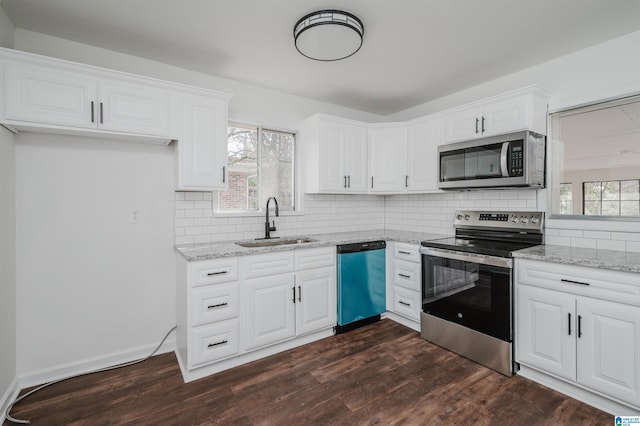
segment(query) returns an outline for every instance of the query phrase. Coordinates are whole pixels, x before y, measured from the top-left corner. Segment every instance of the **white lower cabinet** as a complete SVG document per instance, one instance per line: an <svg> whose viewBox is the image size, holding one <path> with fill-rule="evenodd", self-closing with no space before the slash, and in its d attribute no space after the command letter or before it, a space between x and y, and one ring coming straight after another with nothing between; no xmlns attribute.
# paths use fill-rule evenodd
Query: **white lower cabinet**
<svg viewBox="0 0 640 426"><path fill-rule="evenodd" d="M190 262L177 254L177 355L185 381L193 380L331 335L337 320L336 255L335 247L327 247Z"/></svg>
<svg viewBox="0 0 640 426"><path fill-rule="evenodd" d="M393 313L405 317L418 325L420 320L421 302L421 293L422 273L421 258L419 252L419 245L399 242L393 242L388 244L387 249L388 264L387 273L388 293L392 300L388 304L388 309Z"/></svg>
<svg viewBox="0 0 640 426"><path fill-rule="evenodd" d="M637 274L633 274L533 261L516 260L516 359L522 364L574 384L617 402L640 409L640 302L640 280Z"/></svg>

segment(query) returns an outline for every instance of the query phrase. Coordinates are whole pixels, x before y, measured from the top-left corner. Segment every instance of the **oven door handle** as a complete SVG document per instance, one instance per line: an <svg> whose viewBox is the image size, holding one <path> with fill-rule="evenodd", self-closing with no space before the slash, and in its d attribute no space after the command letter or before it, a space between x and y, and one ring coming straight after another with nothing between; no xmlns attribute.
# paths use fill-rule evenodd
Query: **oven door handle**
<svg viewBox="0 0 640 426"><path fill-rule="evenodd" d="M508 160L508 151L510 143L511 142L504 142L502 145L500 158L500 162L502 175L504 177L509 177Z"/></svg>
<svg viewBox="0 0 640 426"><path fill-rule="evenodd" d="M445 258L473 263L505 268L512 269L512 264L513 262L511 258L504 258L492 256L473 254L433 248L422 247L418 250L421 254L429 256Z"/></svg>

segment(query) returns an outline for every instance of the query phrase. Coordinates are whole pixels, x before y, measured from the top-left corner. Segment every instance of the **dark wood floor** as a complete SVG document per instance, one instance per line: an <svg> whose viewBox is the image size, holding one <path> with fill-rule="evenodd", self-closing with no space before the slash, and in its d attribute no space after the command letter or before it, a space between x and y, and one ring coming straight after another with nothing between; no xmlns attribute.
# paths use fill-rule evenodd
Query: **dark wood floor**
<svg viewBox="0 0 640 426"><path fill-rule="evenodd" d="M11 414L18 418L32 419L32 425L102 425L125 424L148 425L356 425L367 424L390 425L541 425L613 425L613 416L518 376L508 378L422 340L417 333L390 320L383 321L220 373L188 384L184 384L174 354L164 354L137 365L117 370L72 379L43 390L15 406Z"/></svg>

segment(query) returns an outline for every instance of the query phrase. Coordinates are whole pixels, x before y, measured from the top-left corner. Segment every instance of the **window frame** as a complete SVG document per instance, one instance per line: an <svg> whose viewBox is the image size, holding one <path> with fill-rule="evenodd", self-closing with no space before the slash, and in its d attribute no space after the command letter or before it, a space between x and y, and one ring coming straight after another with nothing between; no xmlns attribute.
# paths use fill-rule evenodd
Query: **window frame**
<svg viewBox="0 0 640 426"><path fill-rule="evenodd" d="M300 163L301 159L298 136L298 132L294 130L271 126L259 125L229 119L227 127L234 127L255 128L258 133L257 149L258 151L258 162L260 155L260 139L263 131L267 131L291 134L294 139L293 192L294 206L294 210L280 210L280 216L300 216L304 215L304 206L303 202L304 198L302 191L300 167ZM215 191L212 197L212 211L213 217L223 218L227 217L231 218L236 217L262 217L265 215L264 206L260 205L260 209L252 210L224 211L219 211L218 198L218 193L223 191ZM258 189L260 185L260 175L258 172Z"/></svg>

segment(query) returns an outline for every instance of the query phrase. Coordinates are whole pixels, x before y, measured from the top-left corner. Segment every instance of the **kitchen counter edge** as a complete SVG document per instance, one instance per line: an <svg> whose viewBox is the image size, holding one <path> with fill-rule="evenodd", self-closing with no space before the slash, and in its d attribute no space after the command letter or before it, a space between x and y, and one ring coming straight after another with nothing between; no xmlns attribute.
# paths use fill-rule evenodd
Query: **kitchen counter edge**
<svg viewBox="0 0 640 426"><path fill-rule="evenodd" d="M609 250L602 250L586 248L564 246L548 245L540 245L512 252L513 257L519 259L526 259L573 265L617 271L635 273L640 273L640 253L632 252Z"/></svg>
<svg viewBox="0 0 640 426"><path fill-rule="evenodd" d="M370 231L361 231L321 234L307 235L302 236L316 240L308 243L266 247L250 248L241 247L235 243L241 241L226 241L203 244L176 245L174 249L188 261L199 261L220 258L280 252L293 250L337 246L337 245L379 240L417 244L422 241L447 238L451 235L426 233L407 231L383 230L374 230ZM281 236L282 239L298 238L296 236Z"/></svg>

